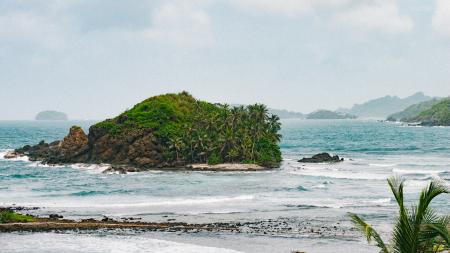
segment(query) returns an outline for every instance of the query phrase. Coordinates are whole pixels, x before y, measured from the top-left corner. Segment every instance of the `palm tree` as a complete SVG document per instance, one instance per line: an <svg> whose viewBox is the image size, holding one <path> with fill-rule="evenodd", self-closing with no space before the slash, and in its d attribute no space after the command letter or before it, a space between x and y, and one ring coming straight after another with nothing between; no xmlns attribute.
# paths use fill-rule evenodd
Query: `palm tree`
<svg viewBox="0 0 450 253"><path fill-rule="evenodd" d="M277 133L280 131L281 127L281 123L279 122L280 118L276 115L271 115L271 117L267 120L269 121L268 132L270 136L275 142L279 142L280 141L282 136L279 134Z"/></svg>
<svg viewBox="0 0 450 253"><path fill-rule="evenodd" d="M399 207L399 215L393 230L392 239L390 244L386 244L375 230L361 218L355 214L350 214L353 222L362 232L369 243L374 240L382 253L425 253L442 252L450 248L450 237L448 229L450 222L450 217L439 217L429 206L432 200L436 197L445 193L449 193L448 189L441 183L437 181L433 181L425 188L422 191L419 198L419 202L417 206L413 206L409 209L405 207L403 194L404 182L403 178L394 177L388 178L388 183Z"/></svg>

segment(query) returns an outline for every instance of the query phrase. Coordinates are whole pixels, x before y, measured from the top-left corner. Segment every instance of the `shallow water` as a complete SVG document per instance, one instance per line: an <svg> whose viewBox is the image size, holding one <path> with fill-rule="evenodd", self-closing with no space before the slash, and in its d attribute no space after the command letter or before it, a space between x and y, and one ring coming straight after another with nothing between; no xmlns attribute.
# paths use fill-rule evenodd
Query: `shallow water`
<svg viewBox="0 0 450 253"><path fill-rule="evenodd" d="M262 172L173 172L155 171L122 175L101 174L103 167L99 165L91 166L81 165L52 167L30 162L25 159L9 160L0 159L0 205L15 205L41 208L29 212L40 215L59 213L68 218L100 217L104 215L116 218L137 217L150 221L166 221L173 218L177 221L196 222L260 221L289 219L312 222L314 226L327 228L335 226L350 227L346 213L351 212L362 214L387 237L390 223L395 215L396 207L387 188L386 178L395 174L408 178L406 190L408 199L414 200L421 189L432 177L450 181L450 128L404 127L400 125L371 121L349 120L323 121L285 120L283 124L281 145L284 161L280 169ZM267 234L194 234L150 233L129 234L103 233L77 235L72 233L59 234L54 238L45 234L0 234L0 241L9 241L6 245L7 252L28 252L17 243L23 240L40 242L37 252L53 252L51 247L64 248L66 252L76 252L65 241L77 241L83 245L101 245L97 252L111 252L107 246L111 241L120 242L139 252L166 252L155 239L161 240L162 245L173 243L173 247L192 248L200 252L228 252L224 248L246 252L289 252L296 249L312 252L346 252L357 249L357 252L377 252L376 248L369 247L357 236L348 229L334 237L321 237L314 233L306 234L287 233L282 229L278 232ZM0 152L28 144L34 144L43 139L49 141L62 138L67 132L71 124L78 124L87 129L92 122L0 122ZM299 158L326 151L338 154L346 159L344 163L308 165L296 162ZM450 203L446 196L438 198L434 205L441 213L449 213ZM207 249L194 248L200 245L211 247ZM147 238L142 243L137 238Z"/></svg>

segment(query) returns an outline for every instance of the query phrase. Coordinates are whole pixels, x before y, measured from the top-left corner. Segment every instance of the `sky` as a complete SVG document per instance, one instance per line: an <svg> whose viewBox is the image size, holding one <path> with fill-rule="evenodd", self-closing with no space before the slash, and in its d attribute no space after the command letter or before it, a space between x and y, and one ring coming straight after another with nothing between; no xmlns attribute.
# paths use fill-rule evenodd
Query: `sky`
<svg viewBox="0 0 450 253"><path fill-rule="evenodd" d="M0 120L31 119L40 111L50 109L66 112L71 119L101 119L114 116L144 99L159 94L186 90L199 99L215 102L239 104L262 103L274 108L305 112L321 109L336 109L385 95L407 96L419 91L434 96L450 96L450 0L174 0L32 0L0 0Z"/></svg>

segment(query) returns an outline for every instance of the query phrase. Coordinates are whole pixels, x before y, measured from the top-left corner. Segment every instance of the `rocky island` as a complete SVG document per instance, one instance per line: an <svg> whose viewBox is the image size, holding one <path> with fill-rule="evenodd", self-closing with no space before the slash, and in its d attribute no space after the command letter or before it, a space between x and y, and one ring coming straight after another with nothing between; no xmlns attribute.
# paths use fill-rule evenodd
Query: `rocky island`
<svg viewBox="0 0 450 253"><path fill-rule="evenodd" d="M68 116L65 113L57 111L44 111L40 112L36 115L35 120L68 120Z"/></svg>
<svg viewBox="0 0 450 253"><path fill-rule="evenodd" d="M105 120L90 127L87 136L81 127L75 126L71 128L69 134L62 140L46 143L42 141L34 146L27 145L7 154L6 158L11 158L17 156L28 156L30 160L51 164L91 163L96 164L104 163L112 165L109 171L125 172L130 171L139 171L157 168L178 168L204 170L211 166L211 170L227 170L222 164L231 164L231 170L254 170L278 167L281 161L281 153L278 144L280 137L279 131L281 127L278 116L269 114L265 106L258 104L246 106L232 107L197 100L186 92L176 94L168 94L156 96L145 100L114 118Z"/></svg>
<svg viewBox="0 0 450 253"><path fill-rule="evenodd" d="M318 110L307 115L306 119L355 119L358 117L350 114L337 112L326 110Z"/></svg>

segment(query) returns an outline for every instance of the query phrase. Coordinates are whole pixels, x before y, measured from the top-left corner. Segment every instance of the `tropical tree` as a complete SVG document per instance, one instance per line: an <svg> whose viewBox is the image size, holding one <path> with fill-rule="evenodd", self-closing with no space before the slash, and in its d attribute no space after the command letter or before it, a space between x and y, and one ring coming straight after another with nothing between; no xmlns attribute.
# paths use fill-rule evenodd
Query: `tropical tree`
<svg viewBox="0 0 450 253"><path fill-rule="evenodd" d="M408 209L404 203L404 179L397 177L392 177L388 179L388 183L398 205L399 209L399 214L394 225L391 242L387 244L384 242L379 233L361 218L355 214L350 214L353 222L356 226L365 236L369 244L373 239L382 253L427 253L442 252L450 249L450 237L448 229L450 222L450 217L439 217L429 206L433 199L442 194L449 193L448 189L445 185L438 181L433 181L420 193L418 204Z"/></svg>

